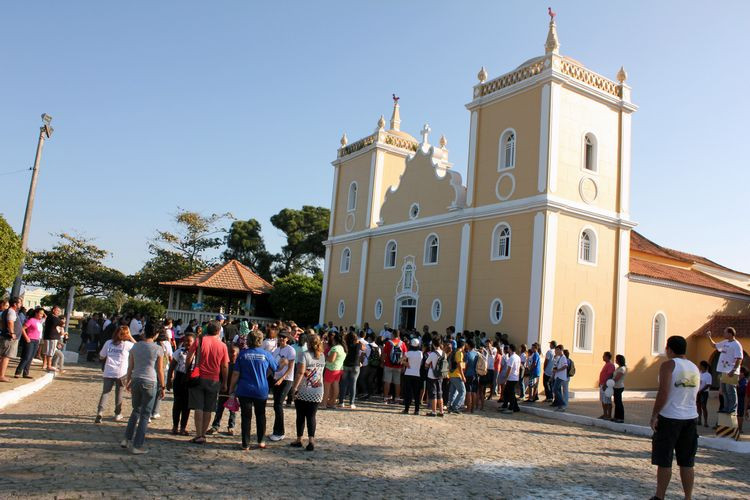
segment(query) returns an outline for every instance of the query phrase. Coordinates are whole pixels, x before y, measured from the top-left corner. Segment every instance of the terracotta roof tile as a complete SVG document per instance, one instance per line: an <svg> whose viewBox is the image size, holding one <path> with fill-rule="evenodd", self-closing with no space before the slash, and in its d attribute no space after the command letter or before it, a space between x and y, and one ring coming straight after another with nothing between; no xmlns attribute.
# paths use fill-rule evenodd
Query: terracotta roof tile
<svg viewBox="0 0 750 500"><path fill-rule="evenodd" d="M274 287L246 266L235 260L231 260L226 263L197 273L191 276L170 282L160 282L160 285L178 287L213 289L217 289L247 292L258 294L268 293Z"/></svg>
<svg viewBox="0 0 750 500"><path fill-rule="evenodd" d="M663 264L640 260L636 258L630 258L630 273L636 275L671 281L714 290L744 295L750 297L750 292L741 288L737 287L696 270L689 269L685 269Z"/></svg>
<svg viewBox="0 0 750 500"><path fill-rule="evenodd" d="M731 326L735 328L738 337L746 337L750 338L750 316L722 315L718 315L711 317L707 322L690 335L695 336L704 335L706 331L711 331L715 339L722 334L725 328Z"/></svg>
<svg viewBox="0 0 750 500"><path fill-rule="evenodd" d="M670 259L681 260L687 263L690 261L670 253L664 248L648 239L636 231L631 231L630 249Z"/></svg>

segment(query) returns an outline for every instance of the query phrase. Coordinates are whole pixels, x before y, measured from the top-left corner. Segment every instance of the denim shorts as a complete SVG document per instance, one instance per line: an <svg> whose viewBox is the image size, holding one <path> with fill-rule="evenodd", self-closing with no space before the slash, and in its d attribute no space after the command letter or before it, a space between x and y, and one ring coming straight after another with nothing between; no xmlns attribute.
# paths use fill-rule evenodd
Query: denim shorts
<svg viewBox="0 0 750 500"><path fill-rule="evenodd" d="M217 405L218 395L220 388L220 382L206 379L200 378L197 385L189 388L189 405L190 409L208 412L215 412Z"/></svg>

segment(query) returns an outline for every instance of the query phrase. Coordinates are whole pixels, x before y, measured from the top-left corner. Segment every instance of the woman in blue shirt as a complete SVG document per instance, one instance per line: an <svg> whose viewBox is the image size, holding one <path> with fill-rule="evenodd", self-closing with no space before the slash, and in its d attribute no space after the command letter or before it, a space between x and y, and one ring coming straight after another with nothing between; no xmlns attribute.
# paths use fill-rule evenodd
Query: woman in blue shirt
<svg viewBox="0 0 750 500"><path fill-rule="evenodd" d="M252 412L255 411L258 449L266 449L265 439L266 419L265 412L269 389L267 380L269 369L272 373L279 368L271 353L261 348L263 336L259 329L250 332L247 337L247 348L241 351L236 360L229 393L234 394L239 398L241 413L242 450L247 450L249 447Z"/></svg>

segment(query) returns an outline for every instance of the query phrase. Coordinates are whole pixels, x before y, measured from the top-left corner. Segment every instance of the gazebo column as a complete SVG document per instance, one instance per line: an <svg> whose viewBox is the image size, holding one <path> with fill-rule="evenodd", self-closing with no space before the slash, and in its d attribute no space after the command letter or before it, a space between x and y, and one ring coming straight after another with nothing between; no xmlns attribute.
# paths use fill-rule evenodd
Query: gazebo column
<svg viewBox="0 0 750 500"><path fill-rule="evenodd" d="M173 287L170 287L169 291L168 308L169 310L173 309L173 305L174 289Z"/></svg>
<svg viewBox="0 0 750 500"><path fill-rule="evenodd" d="M178 289L176 293L176 297L174 307L174 309L179 310L181 310L181 291Z"/></svg>
<svg viewBox="0 0 750 500"><path fill-rule="evenodd" d="M250 313L252 306L252 300L253 294L251 293L246 294L245 310L248 316Z"/></svg>
<svg viewBox="0 0 750 500"><path fill-rule="evenodd" d="M203 299L203 290L199 288L198 291L197 301L198 303L202 303Z"/></svg>

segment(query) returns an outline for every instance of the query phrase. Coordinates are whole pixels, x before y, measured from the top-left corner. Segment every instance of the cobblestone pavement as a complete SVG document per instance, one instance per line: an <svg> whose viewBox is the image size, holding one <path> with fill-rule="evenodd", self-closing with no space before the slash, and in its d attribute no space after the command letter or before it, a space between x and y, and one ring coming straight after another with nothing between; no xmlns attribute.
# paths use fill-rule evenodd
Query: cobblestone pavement
<svg viewBox="0 0 750 500"><path fill-rule="evenodd" d="M139 457L128 454L118 446L126 425L109 417L99 426L92 421L100 391L100 372L93 368L70 366L68 372L41 391L0 413L0 497L78 498L145 497L327 497L455 498L462 497L509 498L648 498L653 494L655 471L649 462L650 440L567 424L522 414L506 417L494 412L494 402L481 414L453 416L440 419L400 414L400 408L371 404L352 410L320 411L318 421L318 445L314 453L288 447L288 439L265 450L239 451L239 437L217 436L204 446L188 444L187 438L170 435L171 417L153 421L146 444L151 453ZM750 498L748 457L701 449L698 458L695 498ZM677 476L670 487L670 498L681 498ZM286 409L287 433L291 434L295 411ZM170 395L160 410L166 417L171 411Z"/></svg>

